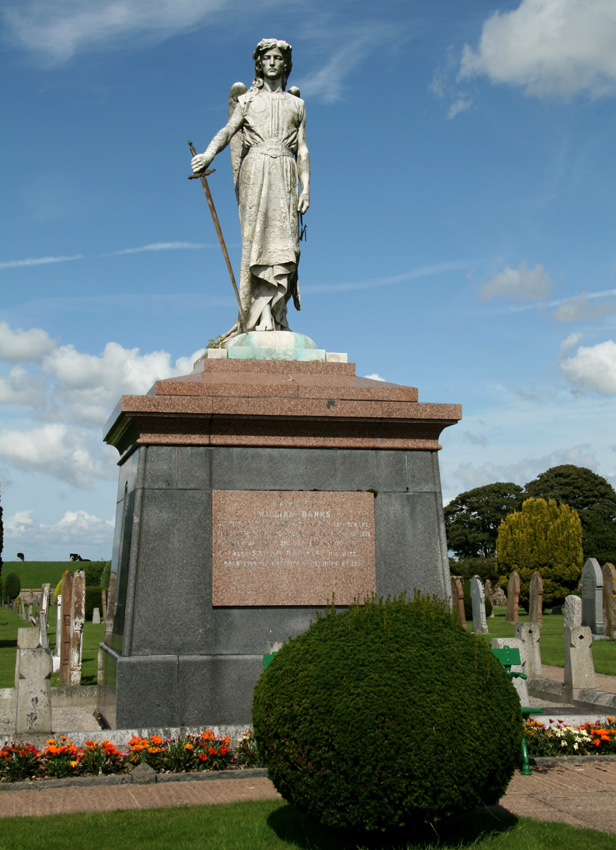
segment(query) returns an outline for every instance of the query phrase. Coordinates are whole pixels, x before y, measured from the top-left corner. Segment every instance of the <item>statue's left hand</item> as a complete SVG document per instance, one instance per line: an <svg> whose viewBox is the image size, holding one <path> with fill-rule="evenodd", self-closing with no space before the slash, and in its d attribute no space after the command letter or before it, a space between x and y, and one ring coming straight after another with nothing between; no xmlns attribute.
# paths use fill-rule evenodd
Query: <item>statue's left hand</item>
<svg viewBox="0 0 616 850"><path fill-rule="evenodd" d="M302 192L299 198L298 207L298 213L304 214L308 210L310 203L309 193Z"/></svg>

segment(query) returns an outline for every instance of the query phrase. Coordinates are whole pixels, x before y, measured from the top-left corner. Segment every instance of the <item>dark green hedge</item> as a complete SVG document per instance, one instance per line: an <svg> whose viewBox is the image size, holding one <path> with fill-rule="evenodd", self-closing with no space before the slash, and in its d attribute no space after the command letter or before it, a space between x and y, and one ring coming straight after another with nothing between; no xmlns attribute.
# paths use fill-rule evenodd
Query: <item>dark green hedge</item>
<svg viewBox="0 0 616 850"><path fill-rule="evenodd" d="M416 825L498 802L504 792L520 757L522 722L519 700L509 678L486 644L457 626L443 601L416 596L411 603L402 597L384 602L374 600L340 614L330 613L283 647L256 685L253 706L254 735L274 784L283 797L328 826L378 830Z"/></svg>
<svg viewBox="0 0 616 850"><path fill-rule="evenodd" d="M14 572L9 572L4 576L3 588L4 598L11 600L16 599L20 592L21 588L21 582L18 575Z"/></svg>
<svg viewBox="0 0 616 850"><path fill-rule="evenodd" d="M102 619L102 608L101 587L86 587L85 592L85 618L87 621L91 621L94 607L98 607L101 614L101 621Z"/></svg>

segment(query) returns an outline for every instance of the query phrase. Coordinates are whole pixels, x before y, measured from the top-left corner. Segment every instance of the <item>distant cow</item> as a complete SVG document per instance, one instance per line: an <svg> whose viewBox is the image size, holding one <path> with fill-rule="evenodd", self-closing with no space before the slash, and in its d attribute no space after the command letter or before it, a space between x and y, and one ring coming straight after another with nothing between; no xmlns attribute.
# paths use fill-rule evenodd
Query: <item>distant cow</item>
<svg viewBox="0 0 616 850"><path fill-rule="evenodd" d="M79 554L75 553L71 553L69 557L69 561L76 562L81 561L83 560L81 556Z"/></svg>
<svg viewBox="0 0 616 850"><path fill-rule="evenodd" d="M25 558L24 554L20 552L18 552L17 555L17 559L22 562L24 562Z"/></svg>

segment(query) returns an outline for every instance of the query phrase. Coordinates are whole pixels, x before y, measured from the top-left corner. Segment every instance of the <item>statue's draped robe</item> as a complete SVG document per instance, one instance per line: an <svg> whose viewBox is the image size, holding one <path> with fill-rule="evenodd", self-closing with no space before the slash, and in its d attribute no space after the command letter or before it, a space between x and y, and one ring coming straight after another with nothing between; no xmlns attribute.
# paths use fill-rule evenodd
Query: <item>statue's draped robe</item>
<svg viewBox="0 0 616 850"><path fill-rule="evenodd" d="M305 108L303 100L285 92L272 93L262 89L239 96L237 109L242 112L244 152L237 179L243 250L240 277L240 296L246 319L246 330L287 330L286 307L289 298L297 290L297 268L299 260L298 195L298 176L295 158L299 128L304 120ZM273 324L266 308L269 304Z"/></svg>

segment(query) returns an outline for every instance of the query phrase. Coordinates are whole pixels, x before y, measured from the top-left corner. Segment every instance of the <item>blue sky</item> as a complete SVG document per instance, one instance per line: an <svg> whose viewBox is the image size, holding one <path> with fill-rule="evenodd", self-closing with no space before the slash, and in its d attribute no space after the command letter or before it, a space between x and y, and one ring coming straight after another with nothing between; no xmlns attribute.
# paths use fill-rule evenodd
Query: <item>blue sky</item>
<svg viewBox="0 0 616 850"><path fill-rule="evenodd" d="M303 312L290 311L290 325L328 350L347 352L358 373L418 387L420 402L463 403L464 420L442 434L441 470L444 498L499 479L524 484L552 465L571 463L590 467L616 485L616 241L614 204L616 168L616 5L613 0L389 0L376 4L355 0L294 0L241 3L230 0L52 0L6 0L3 12L3 135L0 160L4 205L0 249L0 469L5 529L4 557L65 559L72 550L91 558L110 556L117 471L117 452L101 443L102 426L121 393L145 393L155 379L189 372L195 354L236 319L233 295L201 186L189 180L189 137L200 152L226 120L228 89L236 80L252 81L252 50L262 37L283 38L294 46L291 83L300 87L307 109L307 138L312 164L311 206L300 268ZM240 258L239 227L227 153L218 156L210 183L236 272Z"/></svg>

